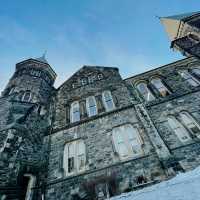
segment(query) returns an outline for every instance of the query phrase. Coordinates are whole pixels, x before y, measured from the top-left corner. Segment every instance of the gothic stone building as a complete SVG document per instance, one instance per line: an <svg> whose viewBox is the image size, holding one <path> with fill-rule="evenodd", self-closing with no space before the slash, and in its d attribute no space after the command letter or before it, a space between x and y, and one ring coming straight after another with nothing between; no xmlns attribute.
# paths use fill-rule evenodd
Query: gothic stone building
<svg viewBox="0 0 200 200"><path fill-rule="evenodd" d="M0 200L16 199L35 200L102 200L121 193L139 189L173 177L178 173L190 170L200 165L200 42L200 13L191 13L182 15L160 18L171 39L171 47L186 55L186 58L126 79L122 79L117 68L112 67L84 66L56 90L53 85L57 75L44 57L26 60L16 64L16 69L0 98Z"/></svg>

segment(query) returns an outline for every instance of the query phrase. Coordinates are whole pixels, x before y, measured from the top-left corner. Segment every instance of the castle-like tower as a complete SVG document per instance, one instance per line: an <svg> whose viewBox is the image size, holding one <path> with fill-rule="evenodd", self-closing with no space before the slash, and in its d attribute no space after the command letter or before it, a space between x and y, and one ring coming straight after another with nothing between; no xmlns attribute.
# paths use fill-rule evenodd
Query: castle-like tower
<svg viewBox="0 0 200 200"><path fill-rule="evenodd" d="M0 200L10 199L17 200L103 200L119 194L133 190L137 190L173 177L178 173L188 171L200 165L200 93L199 26L200 22L199 13L181 15L161 18L162 23L164 24L172 42L171 46L185 54L187 58L166 65L123 80L117 67L84 66L63 83L59 88L55 89L53 85L56 78L56 74L43 56L36 59L29 59L16 64L16 69L0 98Z"/></svg>
<svg viewBox="0 0 200 200"><path fill-rule="evenodd" d="M0 101L0 160L0 193L7 199L24 199L31 198L32 194L31 192L27 193L28 188L30 184L35 186L43 183L39 182L35 183L36 175L38 178L39 174L44 173L46 164L44 161L47 157L45 154L43 140L45 134L50 130L51 122L51 115L50 102L54 93L53 83L55 82L56 74L47 62L44 56L34 59L29 59L16 64L16 69L13 75L2 94Z"/></svg>

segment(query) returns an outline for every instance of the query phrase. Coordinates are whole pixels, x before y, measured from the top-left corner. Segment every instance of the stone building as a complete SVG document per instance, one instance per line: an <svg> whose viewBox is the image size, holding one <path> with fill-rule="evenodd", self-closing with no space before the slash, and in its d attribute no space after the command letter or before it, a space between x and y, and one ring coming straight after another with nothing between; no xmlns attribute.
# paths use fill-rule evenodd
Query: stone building
<svg viewBox="0 0 200 200"><path fill-rule="evenodd" d="M200 13L191 13L182 15L161 18L162 23L164 24L172 42L172 47L182 52L187 58L166 65L126 79L121 78L118 68L112 67L90 66L84 66L74 74L57 89L53 85L57 75L43 56L39 58L26 60L16 64L16 68L0 99L0 196L1 200L10 199L43 200L79 200L102 200L121 193L139 189L162 181L170 178L181 172L188 171L200 165L200 84L199 35Z"/></svg>

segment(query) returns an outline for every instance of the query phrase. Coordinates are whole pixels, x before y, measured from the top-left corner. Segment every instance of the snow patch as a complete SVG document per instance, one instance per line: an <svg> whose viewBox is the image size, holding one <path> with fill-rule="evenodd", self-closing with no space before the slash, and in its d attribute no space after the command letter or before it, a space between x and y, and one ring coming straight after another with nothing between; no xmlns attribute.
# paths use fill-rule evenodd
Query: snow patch
<svg viewBox="0 0 200 200"><path fill-rule="evenodd" d="M194 170L184 173L179 174L175 177L167 181L163 181L163 182L137 191L126 193L124 193L119 196L111 198L111 200L200 200L200 167L199 167Z"/></svg>

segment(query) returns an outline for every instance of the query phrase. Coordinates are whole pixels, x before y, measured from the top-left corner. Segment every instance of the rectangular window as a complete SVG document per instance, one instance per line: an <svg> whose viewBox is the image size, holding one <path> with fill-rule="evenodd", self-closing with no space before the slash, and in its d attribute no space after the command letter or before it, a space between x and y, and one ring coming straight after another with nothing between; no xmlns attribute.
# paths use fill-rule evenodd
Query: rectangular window
<svg viewBox="0 0 200 200"><path fill-rule="evenodd" d="M64 150L64 161L63 163L66 174L70 175L71 174L80 172L85 170L86 156L85 144L83 140L77 140L66 144Z"/></svg>

